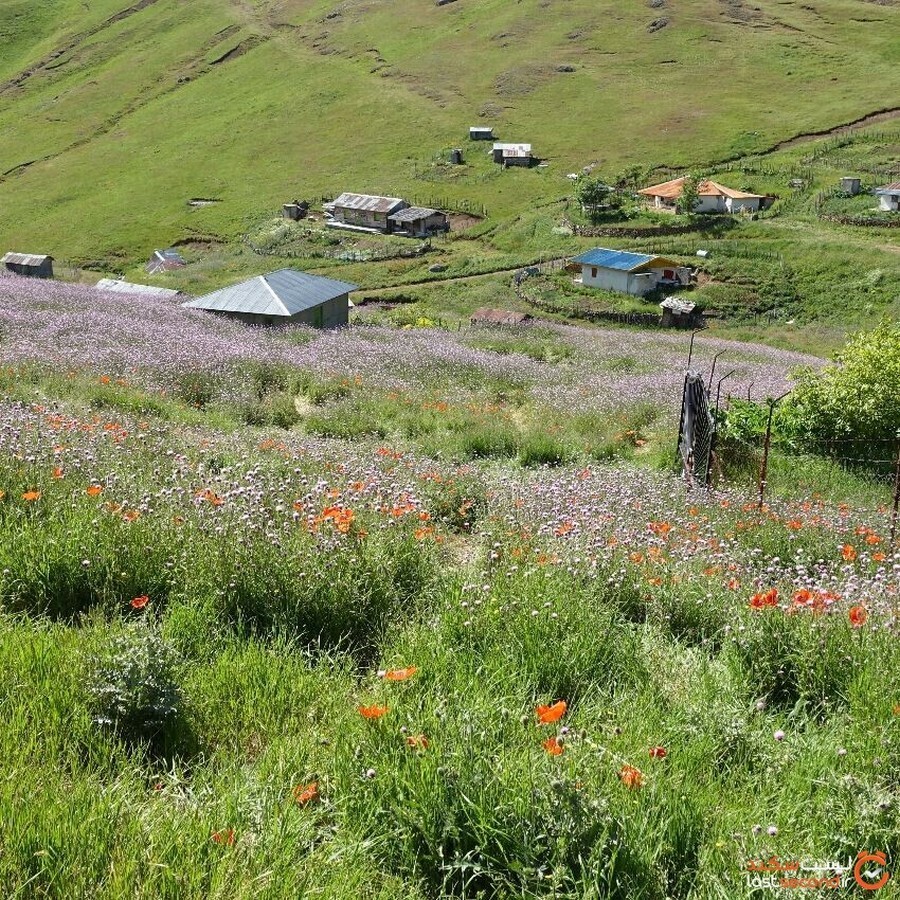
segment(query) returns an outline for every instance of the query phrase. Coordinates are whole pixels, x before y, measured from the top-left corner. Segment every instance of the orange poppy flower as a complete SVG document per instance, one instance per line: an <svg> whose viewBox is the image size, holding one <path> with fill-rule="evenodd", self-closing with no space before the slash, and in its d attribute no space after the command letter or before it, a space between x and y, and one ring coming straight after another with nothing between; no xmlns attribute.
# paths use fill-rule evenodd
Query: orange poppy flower
<svg viewBox="0 0 900 900"><path fill-rule="evenodd" d="M556 722L564 716L567 710L567 701L561 700L549 706L539 704L536 708L536 714L539 724L550 724Z"/></svg>
<svg viewBox="0 0 900 900"><path fill-rule="evenodd" d="M293 797L295 802L299 805L305 805L316 802L320 799L317 780L308 784L296 786L293 790Z"/></svg>
<svg viewBox="0 0 900 900"><path fill-rule="evenodd" d="M846 544L842 546L841 551L842 558L847 562L852 562L856 560L857 556L857 550L850 544Z"/></svg>
<svg viewBox="0 0 900 900"><path fill-rule="evenodd" d="M872 554L872 560L876 562L882 562L886 560L886 554L879 551Z"/></svg>
<svg viewBox="0 0 900 900"><path fill-rule="evenodd" d="M207 501L214 506L219 506L223 505L225 501L209 488L205 489L205 490L198 492L196 496Z"/></svg>
<svg viewBox="0 0 900 900"><path fill-rule="evenodd" d="M894 715L900 716L900 704L895 704L892 711Z"/></svg>
<svg viewBox="0 0 900 900"><path fill-rule="evenodd" d="M52 477L55 479L62 479L64 475L62 467L57 467L53 468Z"/></svg>
<svg viewBox="0 0 900 900"><path fill-rule="evenodd" d="M86 494L92 497L100 495L103 491L103 487L98 484L91 484L86 490Z"/></svg>
<svg viewBox="0 0 900 900"><path fill-rule="evenodd" d="M128 510L123 513L123 518L126 522L130 523L137 520L141 514L138 510Z"/></svg>
<svg viewBox="0 0 900 900"><path fill-rule="evenodd" d="M41 496L41 492L36 490L30 490L22 494L22 499L28 502L32 502L38 500Z"/></svg>
<svg viewBox="0 0 900 900"><path fill-rule="evenodd" d="M546 752L555 756L561 755L564 751L563 746L556 737L551 737L543 741L542 745Z"/></svg>
<svg viewBox="0 0 900 900"><path fill-rule="evenodd" d="M640 564L644 561L644 557L642 553L638 552L632 552L629 556L630 561L635 564Z"/></svg>
<svg viewBox="0 0 900 900"><path fill-rule="evenodd" d="M564 536L574 530L574 522L568 521L561 524L555 528L554 533L555 536L560 537Z"/></svg>
<svg viewBox="0 0 900 900"><path fill-rule="evenodd" d="M881 543L881 538L873 533L869 533L866 537L865 541L867 545L873 546Z"/></svg>
<svg viewBox="0 0 900 900"><path fill-rule="evenodd" d="M213 833L210 838L217 844L233 845L235 841L234 829L223 829Z"/></svg>
<svg viewBox="0 0 900 900"><path fill-rule="evenodd" d="M108 375L102 375L99 380L102 384L106 385L110 383L111 379Z"/></svg>
<svg viewBox="0 0 900 900"><path fill-rule="evenodd" d="M407 746L412 749L421 750L427 749L429 745L429 741L425 735L411 735L406 737L405 742Z"/></svg>
<svg viewBox="0 0 900 900"><path fill-rule="evenodd" d="M655 758L659 759L667 757L667 751L664 747L660 746L656 746L649 748L649 755L651 758Z"/></svg>
<svg viewBox="0 0 900 900"><path fill-rule="evenodd" d="M142 609L146 607L149 601L149 595L142 595L131 599L130 604L133 608L138 610Z"/></svg>
<svg viewBox="0 0 900 900"><path fill-rule="evenodd" d="M765 592L759 592L753 595L749 602L750 607L754 609L761 609L768 606L777 606L778 600L778 592L776 588L772 588Z"/></svg>
<svg viewBox="0 0 900 900"><path fill-rule="evenodd" d="M861 605L853 605L848 612L849 621L854 628L861 628L866 622L868 617L868 613L865 607Z"/></svg>
<svg viewBox="0 0 900 900"><path fill-rule="evenodd" d="M386 671L383 677L387 680L392 681L403 681L413 676L418 671L418 667L408 667L404 668L396 669Z"/></svg>
<svg viewBox="0 0 900 900"><path fill-rule="evenodd" d="M740 587L740 582L737 578L731 577L726 584L726 587L730 590L738 590Z"/></svg>
<svg viewBox="0 0 900 900"><path fill-rule="evenodd" d="M650 521L648 525L649 530L656 535L664 537L668 534L672 527L670 523L664 521L656 522Z"/></svg>
<svg viewBox="0 0 900 900"><path fill-rule="evenodd" d="M643 784L643 775L641 771L635 767L626 763L620 770L618 774L620 779L628 788L633 789L640 788Z"/></svg>
<svg viewBox="0 0 900 900"><path fill-rule="evenodd" d="M367 706L359 706L358 709L360 715L367 719L377 719L388 713L388 707L382 705L374 704Z"/></svg>

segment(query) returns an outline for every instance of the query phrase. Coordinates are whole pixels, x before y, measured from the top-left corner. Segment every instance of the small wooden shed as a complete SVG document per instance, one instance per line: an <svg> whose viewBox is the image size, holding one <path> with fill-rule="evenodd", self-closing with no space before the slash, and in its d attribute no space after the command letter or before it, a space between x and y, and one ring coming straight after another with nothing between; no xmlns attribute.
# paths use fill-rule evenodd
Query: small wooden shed
<svg viewBox="0 0 900 900"><path fill-rule="evenodd" d="M48 255L28 254L13 252L7 252L0 261L5 267L7 271L28 277L43 278L53 278L53 257Z"/></svg>
<svg viewBox="0 0 900 900"><path fill-rule="evenodd" d="M475 126L469 128L469 140L494 140L494 135L491 127L483 127Z"/></svg>
<svg viewBox="0 0 900 900"><path fill-rule="evenodd" d="M662 314L662 326L678 328L696 328L701 319L701 314L696 308L696 304L692 301L687 300L672 296L665 299L660 303Z"/></svg>
<svg viewBox="0 0 900 900"><path fill-rule="evenodd" d="M408 207L388 216L389 221L395 233L412 237L427 237L432 235L449 231L450 227L448 215L441 211L429 208L413 207Z"/></svg>

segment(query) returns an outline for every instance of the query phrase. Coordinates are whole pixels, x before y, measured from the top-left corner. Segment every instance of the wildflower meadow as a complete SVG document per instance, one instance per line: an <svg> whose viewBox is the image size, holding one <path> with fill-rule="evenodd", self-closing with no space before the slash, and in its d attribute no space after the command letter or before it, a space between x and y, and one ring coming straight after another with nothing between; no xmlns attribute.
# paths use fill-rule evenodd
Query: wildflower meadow
<svg viewBox="0 0 900 900"><path fill-rule="evenodd" d="M897 647L900 559L889 538L891 491L845 472L819 491L800 464L773 459L773 487L762 505L743 483L689 489L672 464L688 338L540 323L527 329L407 330L359 324L341 332L263 331L226 323L156 300L127 301L86 288L3 277L0 284L0 892L3 898L459 898L735 898L790 890L791 860L827 860L842 892L866 894L852 873L860 853L884 853L888 872L900 853L900 652ZM700 336L693 351L704 369L724 349L735 395L776 396L788 388L795 366L822 364L812 357ZM760 859L778 876L761 887ZM893 878L877 894L896 896Z"/></svg>

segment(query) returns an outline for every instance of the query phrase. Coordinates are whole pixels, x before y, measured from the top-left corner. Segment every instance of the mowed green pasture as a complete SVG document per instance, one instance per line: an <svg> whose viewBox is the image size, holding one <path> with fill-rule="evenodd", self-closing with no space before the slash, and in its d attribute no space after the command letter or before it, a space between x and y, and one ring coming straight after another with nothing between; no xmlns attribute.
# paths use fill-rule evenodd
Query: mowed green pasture
<svg viewBox="0 0 900 900"><path fill-rule="evenodd" d="M0 4L0 18L14 23L0 56L0 170L0 231L8 245L81 261L137 258L156 246L195 234L234 238L251 218L296 195L316 197L345 189L416 196L442 196L482 203L495 215L508 215L566 190L565 174L593 161L617 169L627 165L694 164L760 150L800 132L823 129L893 105L898 94L898 11L890 6L835 0L816 5L693 1L658 10L609 2L452 4L439 8L428 0L332 6L324 3L242 4L202 0L187 7L172 0L156 0L110 22L124 7L102 2L86 12L74 4ZM464 143L469 124L493 124L500 139L530 141L549 167L497 174L478 164L438 186L422 176L436 153L462 143L470 156L481 149ZM186 203L192 196L221 199L215 206L192 210ZM651 34L647 25L663 16L669 23Z"/></svg>

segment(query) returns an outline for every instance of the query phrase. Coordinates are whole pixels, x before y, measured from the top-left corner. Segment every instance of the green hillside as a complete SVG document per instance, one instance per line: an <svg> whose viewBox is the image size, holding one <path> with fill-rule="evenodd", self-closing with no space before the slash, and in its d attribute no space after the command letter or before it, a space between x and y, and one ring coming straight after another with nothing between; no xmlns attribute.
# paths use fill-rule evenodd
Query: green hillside
<svg viewBox="0 0 900 900"><path fill-rule="evenodd" d="M900 7L893 1L817 0L813 3L733 0L664 0L660 5L580 0L461 0L439 7L431 0L350 0L346 2L182 0L101 0L34 3L0 0L0 237L3 245L78 260L134 260L154 246L195 234L235 237L249 221L294 195L315 198L345 189L424 197L443 196L482 202L492 214L506 215L570 190L564 175L593 161L612 171L630 165L693 165L757 151L797 134L822 130L894 107L900 94ZM531 141L548 167L511 174L477 164L436 182L428 166L437 153L464 141L469 124L490 123L503 139ZM197 210L187 205L192 197L222 201Z"/></svg>

